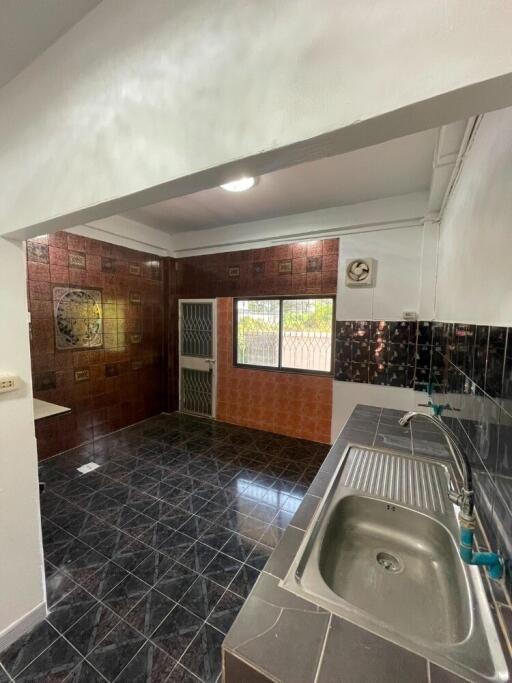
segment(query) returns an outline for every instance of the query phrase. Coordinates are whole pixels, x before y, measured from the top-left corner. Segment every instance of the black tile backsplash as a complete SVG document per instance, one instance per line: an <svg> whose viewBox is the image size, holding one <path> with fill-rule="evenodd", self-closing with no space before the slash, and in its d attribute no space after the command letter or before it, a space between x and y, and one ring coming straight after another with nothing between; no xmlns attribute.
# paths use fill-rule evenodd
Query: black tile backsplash
<svg viewBox="0 0 512 683"><path fill-rule="evenodd" d="M419 391L430 391L433 402L449 405L453 410L445 409L443 417L452 427L464 445L475 471L475 492L478 510L490 544L502 553L507 562L506 583L512 593L512 327L421 321L338 321L336 325L336 347L335 380L412 388Z"/></svg>
<svg viewBox="0 0 512 683"><path fill-rule="evenodd" d="M403 387L411 387L414 383L414 370L416 363L417 336L418 326L416 322L398 321L338 321L336 325L335 380Z"/></svg>

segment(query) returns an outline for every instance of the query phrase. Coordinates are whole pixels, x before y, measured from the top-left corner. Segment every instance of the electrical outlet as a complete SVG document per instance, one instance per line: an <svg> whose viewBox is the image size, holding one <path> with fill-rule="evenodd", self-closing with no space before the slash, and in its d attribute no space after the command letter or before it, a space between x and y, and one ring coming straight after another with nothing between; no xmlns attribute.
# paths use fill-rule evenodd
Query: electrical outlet
<svg viewBox="0 0 512 683"><path fill-rule="evenodd" d="M15 376L0 376L0 393L4 393L14 391L19 388L19 378Z"/></svg>

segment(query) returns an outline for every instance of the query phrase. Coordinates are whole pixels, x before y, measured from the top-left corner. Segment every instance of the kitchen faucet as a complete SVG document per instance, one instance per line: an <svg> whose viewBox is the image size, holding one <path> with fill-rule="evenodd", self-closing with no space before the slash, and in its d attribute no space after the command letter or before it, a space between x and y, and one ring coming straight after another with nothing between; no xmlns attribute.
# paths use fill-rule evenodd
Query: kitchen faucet
<svg viewBox="0 0 512 683"><path fill-rule="evenodd" d="M412 411L403 415L399 420L399 424L404 427L417 418L422 418L435 425L444 435L451 453L455 460L463 480L463 485L460 493L450 490L448 495L450 500L460 508L459 516L460 530L460 555L464 562L473 565L482 565L487 567L490 578L497 580L501 579L503 572L503 559L499 554L492 552L473 552L474 531L476 524L476 519L474 511L474 496L471 465L465 453L453 431L444 423L439 415L430 415L419 412Z"/></svg>

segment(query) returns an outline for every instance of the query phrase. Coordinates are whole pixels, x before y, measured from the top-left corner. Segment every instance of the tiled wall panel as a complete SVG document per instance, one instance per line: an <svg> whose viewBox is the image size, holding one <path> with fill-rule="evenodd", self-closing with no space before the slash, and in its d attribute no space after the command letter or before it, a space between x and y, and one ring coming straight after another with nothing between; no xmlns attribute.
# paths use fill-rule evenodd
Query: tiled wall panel
<svg viewBox="0 0 512 683"><path fill-rule="evenodd" d="M217 303L218 307L218 363L217 418L226 422L325 443L330 443L332 404L332 377L327 377L233 367L233 298L220 298Z"/></svg>
<svg viewBox="0 0 512 683"><path fill-rule="evenodd" d="M28 298L31 315L31 349L34 391L34 397L72 408L71 414L40 420L36 424L39 457L44 458L160 412L164 406L163 338L163 266L158 257L63 232L27 241ZM100 289L102 294L103 324L103 346L92 350L56 350L52 299L54 286Z"/></svg>
<svg viewBox="0 0 512 683"><path fill-rule="evenodd" d="M461 441L472 463L477 507L492 549L497 549L504 555L507 565L506 579L509 593L512 594L512 328L449 323L436 323L431 325L429 340L432 351L432 364L431 379L435 401L450 406L445 411L443 417L450 425Z"/></svg>
<svg viewBox="0 0 512 683"><path fill-rule="evenodd" d="M178 373L178 298L208 298L242 296L337 294L338 239L327 239L305 243L299 243L235 252L215 254L179 259L166 259L168 283L169 326L166 335L169 351L169 409L178 409L178 384L176 380ZM300 384L302 376L294 380Z"/></svg>
<svg viewBox="0 0 512 683"><path fill-rule="evenodd" d="M338 260L338 239L327 239L304 243L289 244L265 248L184 258L175 261L176 276L175 281L176 293L182 297L243 296L336 293Z"/></svg>
<svg viewBox="0 0 512 683"><path fill-rule="evenodd" d="M474 468L477 507L492 547L500 550L508 562L507 583L512 591L512 328L459 323L387 321L337 321L336 326L335 380L396 386L431 392L435 402L449 406L442 416L452 427L462 442Z"/></svg>

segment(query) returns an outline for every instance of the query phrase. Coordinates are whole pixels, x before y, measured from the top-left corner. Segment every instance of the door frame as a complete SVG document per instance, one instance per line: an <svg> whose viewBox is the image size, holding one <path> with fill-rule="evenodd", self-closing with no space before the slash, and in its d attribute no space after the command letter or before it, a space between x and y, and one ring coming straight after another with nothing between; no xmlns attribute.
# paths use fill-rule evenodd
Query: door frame
<svg viewBox="0 0 512 683"><path fill-rule="evenodd" d="M187 413L182 408L182 367L188 367L193 369L204 370L209 361L212 372L212 412L211 416L201 415L211 419L216 419L217 398L217 298L180 298L178 301L178 376L179 382L178 399L179 411ZM208 303L212 304L212 357L208 359L202 357L182 356L182 303ZM190 359L187 365L182 366L182 357ZM198 413L188 413L191 414L202 415Z"/></svg>

